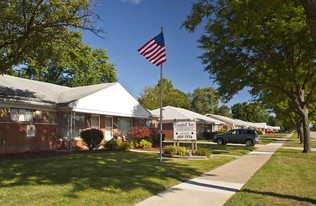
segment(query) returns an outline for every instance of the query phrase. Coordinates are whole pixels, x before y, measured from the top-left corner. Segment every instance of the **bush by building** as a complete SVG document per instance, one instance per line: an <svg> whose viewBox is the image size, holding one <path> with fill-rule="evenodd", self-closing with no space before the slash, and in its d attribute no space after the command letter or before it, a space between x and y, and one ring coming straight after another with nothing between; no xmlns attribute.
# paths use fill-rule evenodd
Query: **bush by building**
<svg viewBox="0 0 316 206"><path fill-rule="evenodd" d="M80 132L80 136L82 139L84 143L89 149L90 150L98 149L101 144L101 142L103 139L104 138L103 133L101 130L95 129L87 129Z"/></svg>

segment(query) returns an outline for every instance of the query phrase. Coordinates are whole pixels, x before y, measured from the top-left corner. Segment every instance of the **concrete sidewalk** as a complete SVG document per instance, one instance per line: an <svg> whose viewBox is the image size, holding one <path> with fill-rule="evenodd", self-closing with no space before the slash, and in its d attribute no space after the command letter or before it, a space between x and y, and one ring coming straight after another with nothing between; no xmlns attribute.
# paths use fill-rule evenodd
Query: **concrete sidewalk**
<svg viewBox="0 0 316 206"><path fill-rule="evenodd" d="M258 149L248 154L198 177L170 188L137 204L136 206L164 206L168 205L177 206L190 206L194 205L203 206L221 206L243 186L254 174L260 168L269 160L271 156L278 148L282 146L285 141L290 135L287 136L279 139L280 140L266 145L256 145Z"/></svg>

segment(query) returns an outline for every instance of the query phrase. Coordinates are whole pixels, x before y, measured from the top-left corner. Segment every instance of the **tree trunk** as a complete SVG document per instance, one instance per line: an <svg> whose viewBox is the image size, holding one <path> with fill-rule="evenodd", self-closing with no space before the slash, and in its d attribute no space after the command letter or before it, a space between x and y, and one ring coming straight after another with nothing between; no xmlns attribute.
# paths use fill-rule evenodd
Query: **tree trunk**
<svg viewBox="0 0 316 206"><path fill-rule="evenodd" d="M303 142L303 126L302 122L300 122L297 128L298 139L299 137L300 140L301 145Z"/></svg>
<svg viewBox="0 0 316 206"><path fill-rule="evenodd" d="M307 22L310 28L314 44L314 45L316 49L316 0L301 0L301 2L304 8L306 16L307 16Z"/></svg>
<svg viewBox="0 0 316 206"><path fill-rule="evenodd" d="M308 117L308 109L306 105L304 105L302 109L301 118L302 118L303 132L303 142L304 144L303 153L310 153L311 151L310 134L309 122Z"/></svg>

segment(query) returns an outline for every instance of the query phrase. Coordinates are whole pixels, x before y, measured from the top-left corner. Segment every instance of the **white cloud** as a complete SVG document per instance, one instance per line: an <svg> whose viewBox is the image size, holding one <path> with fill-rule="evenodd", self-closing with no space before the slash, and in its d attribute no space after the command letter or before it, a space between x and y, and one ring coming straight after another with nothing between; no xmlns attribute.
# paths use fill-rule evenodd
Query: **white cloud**
<svg viewBox="0 0 316 206"><path fill-rule="evenodd" d="M120 0L123 2L127 2L132 4L136 4L134 5L139 4L140 4L142 0Z"/></svg>

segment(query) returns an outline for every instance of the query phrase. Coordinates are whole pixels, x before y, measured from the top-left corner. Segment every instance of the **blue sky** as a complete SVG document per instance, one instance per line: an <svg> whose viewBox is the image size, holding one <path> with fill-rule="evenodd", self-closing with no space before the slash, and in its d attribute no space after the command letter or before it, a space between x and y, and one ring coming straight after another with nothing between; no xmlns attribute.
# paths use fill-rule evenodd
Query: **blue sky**
<svg viewBox="0 0 316 206"><path fill-rule="evenodd" d="M165 41L167 60L163 65L163 76L172 81L173 87L186 93L191 92L198 88L211 87L218 87L209 78L209 74L204 71L204 66L197 57L203 53L198 47L197 41L203 31L201 26L195 33L190 33L183 28L180 28L186 17L190 12L193 0L95 0L97 4L95 12L100 16L102 20L97 22L96 27L104 29L106 38L102 39L89 32L84 32L84 41L89 45L95 48L102 48L106 50L111 63L115 64L118 80L135 98L139 97L142 91L145 86L154 86L158 81L160 77L160 68L152 64L137 52L137 49L149 40L159 34L162 26ZM236 103L246 101L251 99L247 91L242 91L231 100L227 105L231 106Z"/></svg>

